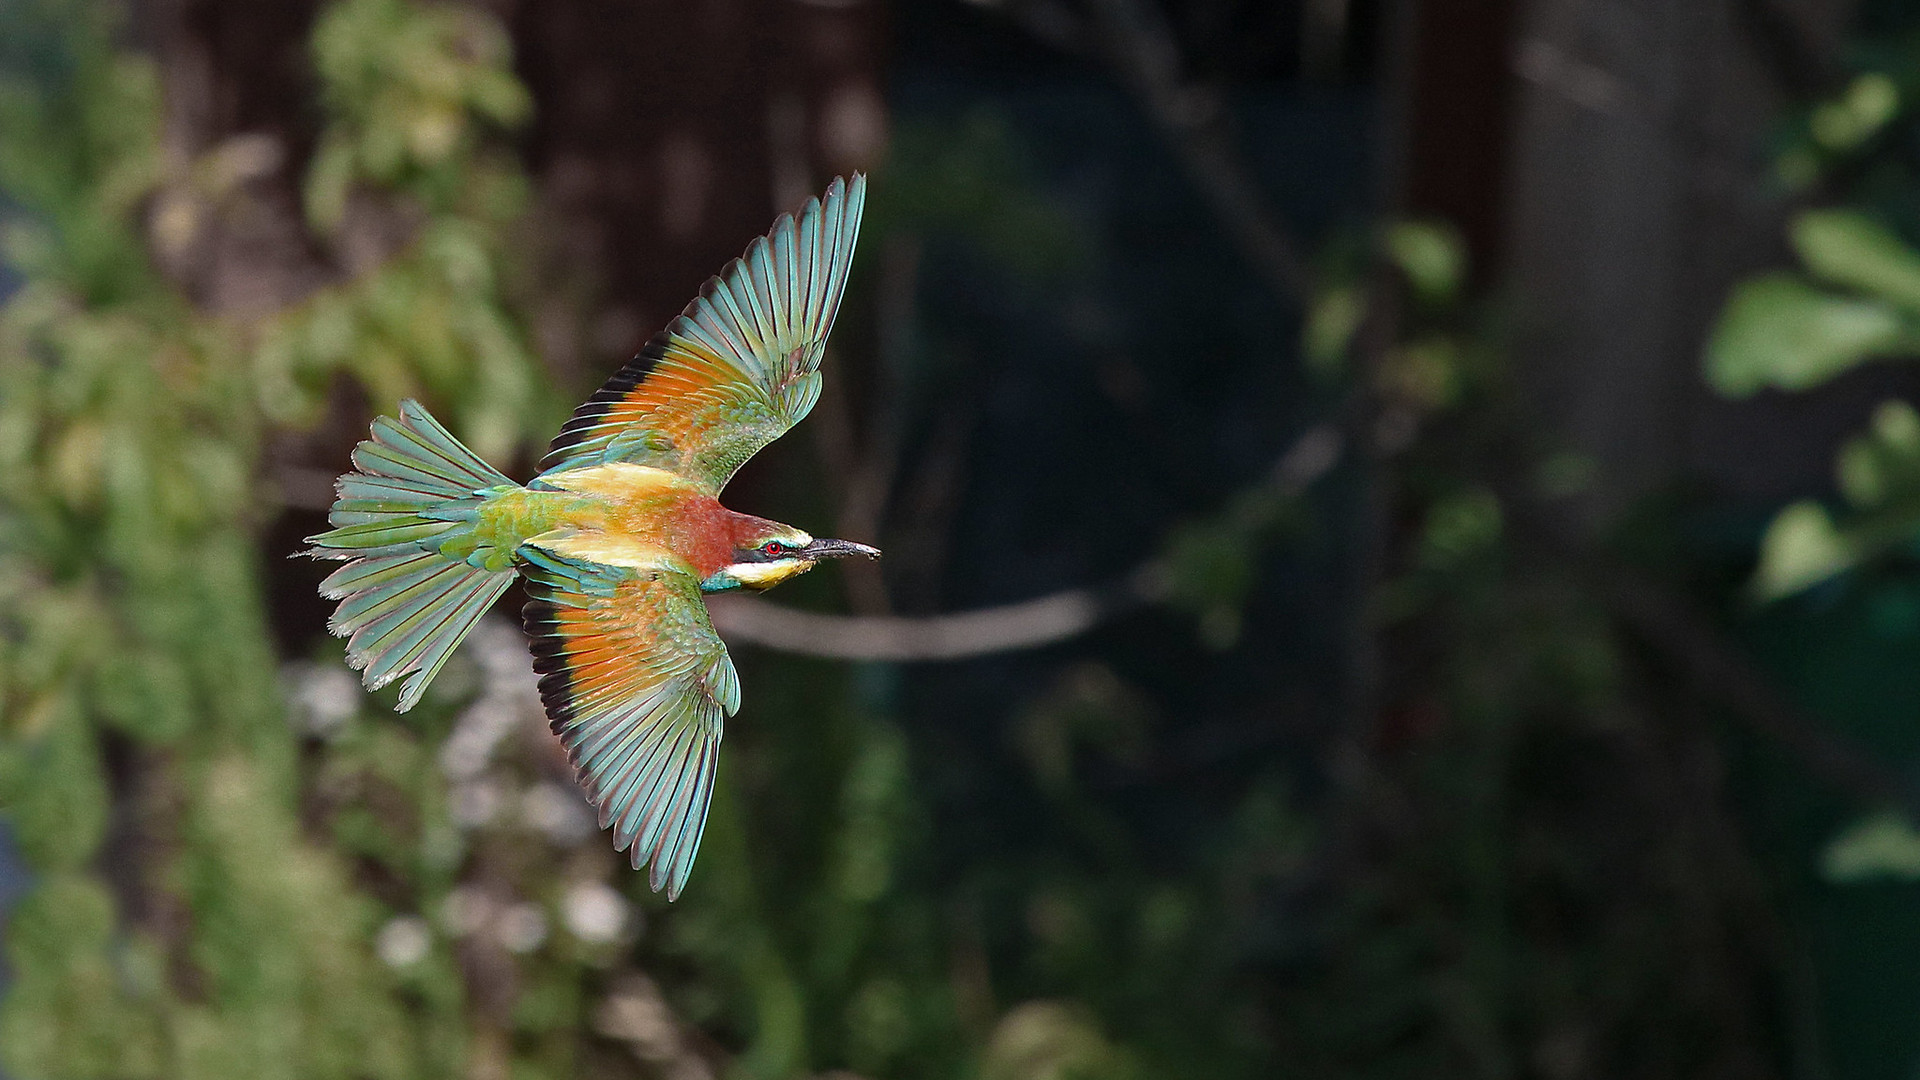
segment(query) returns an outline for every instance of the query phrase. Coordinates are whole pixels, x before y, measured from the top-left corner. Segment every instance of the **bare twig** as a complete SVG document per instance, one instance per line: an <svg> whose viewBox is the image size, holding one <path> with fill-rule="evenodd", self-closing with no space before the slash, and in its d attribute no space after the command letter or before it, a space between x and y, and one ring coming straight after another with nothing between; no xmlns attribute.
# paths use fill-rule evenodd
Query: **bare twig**
<svg viewBox="0 0 1920 1080"><path fill-rule="evenodd" d="M1103 62L1135 97L1221 222L1224 231L1279 297L1297 302L1311 295L1312 277L1296 243L1262 191L1234 138L1223 90L1186 80L1175 37L1153 0L1088 0L1086 16L1058 0L971 0L1003 11L1034 38L1067 52L1090 55Z"/></svg>
<svg viewBox="0 0 1920 1080"><path fill-rule="evenodd" d="M1225 227L1226 231L1276 294L1298 302L1311 294L1312 277L1295 241L1270 204L1236 145L1224 92L1186 80L1175 38L1153 0L1088 0L1092 41L1117 77L1133 92Z"/></svg>
<svg viewBox="0 0 1920 1080"><path fill-rule="evenodd" d="M1750 728L1783 748L1805 769L1861 802L1896 808L1912 820L1920 822L1920 789L1849 741L1824 729L1822 725L1780 694L1767 677L1696 612L1664 590L1629 572L1614 570L1601 575L1599 592L1613 614L1680 668L1683 674Z"/></svg>
<svg viewBox="0 0 1920 1080"><path fill-rule="evenodd" d="M1350 562L1346 622L1345 668L1342 674L1343 720L1338 737L1346 746L1335 751L1335 758L1363 769L1367 748L1374 745L1384 693L1383 676L1385 666L1374 597L1388 573L1395 474L1388 461L1414 438L1419 419L1407 406L1369 388L1381 386L1381 367L1400 327L1402 280L1392 264L1378 259L1368 277L1364 318L1350 350L1358 388L1349 401L1350 422L1356 432L1355 506L1357 527Z"/></svg>
<svg viewBox="0 0 1920 1080"><path fill-rule="evenodd" d="M965 0L978 6L1000 9L1034 38L1060 50L1077 55L1088 52L1086 27L1079 15L1062 0Z"/></svg>
<svg viewBox="0 0 1920 1080"><path fill-rule="evenodd" d="M1111 615L1142 604L1151 596L1154 576L1149 568L1105 589L1068 589L1030 601L950 615L917 618L878 616L837 616L800 611L752 598L716 597L708 603L714 624L728 640L755 644L790 652L835 659L886 661L946 661L1032 648L1069 639L1086 632Z"/></svg>
<svg viewBox="0 0 1920 1080"><path fill-rule="evenodd" d="M872 542L880 539L888 501L900 471L903 441L902 400L897 378L911 334L919 276L920 245L916 237L892 237L880 252L882 284L875 314L878 326L879 354L872 370L869 414L863 438L854 419L855 410L842 378L825 381L812 428L820 455L828 468L827 479L837 494L836 534ZM884 616L892 612L892 602L881 566L863 561L842 567L850 605L860 615Z"/></svg>
<svg viewBox="0 0 1920 1080"><path fill-rule="evenodd" d="M877 540L879 499L872 504L873 514L870 518L863 507L854 506L863 491L876 490L884 494L889 481L875 478L875 473L893 471L884 449L863 444L855 432L852 409L842 379L826 379L811 425L830 482L837 494L836 532L842 537ZM891 605L879 567L861 559L860 564L843 567L849 602L858 613L879 615L890 611ZM897 407L889 395L882 396L888 409Z"/></svg>
<svg viewBox="0 0 1920 1080"><path fill-rule="evenodd" d="M1832 92L1840 81L1841 72L1828 34L1796 6L1773 0L1739 0L1731 6L1735 19L1750 41L1755 55L1776 85L1790 94L1800 97L1813 97Z"/></svg>
<svg viewBox="0 0 1920 1080"><path fill-rule="evenodd" d="M1055 0L988 0L988 6L1002 7L1035 36L1067 50L1096 52L1136 97L1199 188L1228 234L1279 298L1299 302L1311 294L1311 277L1294 241L1260 189L1233 138L1223 93L1185 80L1175 38L1151 0L1090 0L1087 18ZM801 612L748 597L717 597L710 605L716 627L732 641L827 658L899 661L945 661L1035 647L1076 637L1116 613L1164 598L1164 568L1148 561L1123 578L1102 588L1065 590L1022 603L935 617L839 616ZM1308 432L1283 456L1266 483L1279 494L1298 494L1340 460L1345 440L1336 429L1325 425ZM823 450L849 463L854 449L844 434L828 432Z"/></svg>
<svg viewBox="0 0 1920 1080"><path fill-rule="evenodd" d="M952 524L960 504L975 411L970 395L954 396L935 419L902 498L899 523L889 536L889 559L894 559L891 579L904 607L926 611L938 606L938 590L951 539Z"/></svg>
<svg viewBox="0 0 1920 1080"><path fill-rule="evenodd" d="M870 431L860 465L845 481L839 523L843 536L879 536L889 494L900 473L903 437L903 406L899 373L906 367L917 320L917 294L919 289L922 245L918 237L908 234L889 237L879 253L881 276L875 310L877 361L873 366L872 395L877 405L869 419Z"/></svg>
<svg viewBox="0 0 1920 1080"><path fill-rule="evenodd" d="M949 661L1037 647L1077 637L1114 615L1167 598L1166 569L1158 561L1147 561L1122 578L1103 587L1064 590L1024 602L947 615L917 618L842 616L804 612L749 597L714 597L708 605L716 628L731 641L824 658L902 662ZM1277 462L1260 487L1281 496L1297 496L1333 469L1343 455L1344 439L1338 430L1325 424L1303 434Z"/></svg>

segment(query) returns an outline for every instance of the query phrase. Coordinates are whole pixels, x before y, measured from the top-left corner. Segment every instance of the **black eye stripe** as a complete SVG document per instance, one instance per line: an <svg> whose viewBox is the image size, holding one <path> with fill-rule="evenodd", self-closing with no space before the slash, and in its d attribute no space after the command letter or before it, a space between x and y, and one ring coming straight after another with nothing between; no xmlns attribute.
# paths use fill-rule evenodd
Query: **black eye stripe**
<svg viewBox="0 0 1920 1080"><path fill-rule="evenodd" d="M741 549L736 552L736 562L765 562L790 557L796 549L782 541L771 540L752 547Z"/></svg>

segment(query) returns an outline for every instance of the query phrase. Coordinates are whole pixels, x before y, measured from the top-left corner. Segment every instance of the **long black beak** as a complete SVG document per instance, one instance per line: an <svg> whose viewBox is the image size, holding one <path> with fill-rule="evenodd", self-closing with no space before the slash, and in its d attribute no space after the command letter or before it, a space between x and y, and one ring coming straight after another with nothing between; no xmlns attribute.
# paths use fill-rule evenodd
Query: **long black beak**
<svg viewBox="0 0 1920 1080"><path fill-rule="evenodd" d="M841 558L856 556L863 556L870 559L877 559L881 557L881 551L870 546L840 539L815 539L800 549L796 554L809 559Z"/></svg>

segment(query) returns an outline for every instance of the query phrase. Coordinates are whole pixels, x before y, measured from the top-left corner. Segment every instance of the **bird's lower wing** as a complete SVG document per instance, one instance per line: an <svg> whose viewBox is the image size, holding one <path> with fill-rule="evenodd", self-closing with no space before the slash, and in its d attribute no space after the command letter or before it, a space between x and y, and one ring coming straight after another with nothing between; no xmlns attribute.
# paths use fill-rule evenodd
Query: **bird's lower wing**
<svg viewBox="0 0 1920 1080"><path fill-rule="evenodd" d="M616 850L630 850L634 869L651 864L650 885L676 899L687 880L705 824L725 717L739 708L739 682L723 643L714 631L694 578L679 569L614 567L572 558L531 545L523 547L530 600L524 611L545 710L599 813L601 828L613 828Z"/></svg>

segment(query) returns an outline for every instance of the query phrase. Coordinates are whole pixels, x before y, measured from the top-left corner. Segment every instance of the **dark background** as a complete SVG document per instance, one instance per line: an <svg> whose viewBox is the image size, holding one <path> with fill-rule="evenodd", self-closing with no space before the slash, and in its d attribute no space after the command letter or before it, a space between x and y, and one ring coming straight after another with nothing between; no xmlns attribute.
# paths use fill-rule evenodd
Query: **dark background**
<svg viewBox="0 0 1920 1080"><path fill-rule="evenodd" d="M0 1060L12 1076L929 1077L1907 1077L1920 1067L1920 842L1913 832L1920 609L1907 504L1835 478L1835 454L1912 391L1912 331L1869 364L1735 394L1708 369L1731 289L1799 262L1790 227L1810 207L1862 207L1914 238L1918 13L1889 0L696 0L668 4L0 0L0 473L0 816L13 836ZM815 573L767 601L832 616L862 659L716 604L745 683L700 864L670 908L589 829L546 734L506 603L413 714L352 686L301 548L368 421L413 394L512 475L526 477L558 423L773 217L854 168L872 173L869 213L820 408L729 487L730 506L883 546L883 563ZM1872 554L1768 604L1751 585L1778 512L1821 499ZM1820 136L1820 110L1880 71L1899 91L1889 118L1852 143ZM933 633L985 611L978 656L898 659L900 623ZM1089 602L1092 626L1026 639L1022 601ZM1920 475L1892 456L1875 492Z"/></svg>

